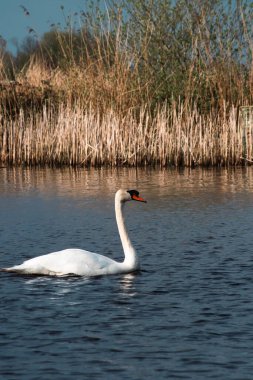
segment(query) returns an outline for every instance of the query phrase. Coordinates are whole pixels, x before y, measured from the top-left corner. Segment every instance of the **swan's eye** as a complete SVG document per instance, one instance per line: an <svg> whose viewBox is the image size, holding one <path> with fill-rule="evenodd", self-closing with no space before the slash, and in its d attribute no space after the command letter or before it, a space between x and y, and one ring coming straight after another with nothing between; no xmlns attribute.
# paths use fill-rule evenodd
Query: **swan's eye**
<svg viewBox="0 0 253 380"><path fill-rule="evenodd" d="M128 190L127 192L129 193L132 198L134 197L132 196L137 196L138 197L139 196L139 192L136 190Z"/></svg>

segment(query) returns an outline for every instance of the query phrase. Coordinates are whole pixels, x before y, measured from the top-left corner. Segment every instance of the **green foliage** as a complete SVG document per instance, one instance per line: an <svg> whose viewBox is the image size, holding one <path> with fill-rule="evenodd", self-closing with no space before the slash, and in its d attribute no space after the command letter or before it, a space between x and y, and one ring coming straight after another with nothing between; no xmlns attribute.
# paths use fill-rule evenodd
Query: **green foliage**
<svg viewBox="0 0 253 380"><path fill-rule="evenodd" d="M0 80L4 80L10 78L8 79L13 79L14 74L13 71L13 57L11 53L6 49L7 43L3 37L1 35L0 37Z"/></svg>
<svg viewBox="0 0 253 380"><path fill-rule="evenodd" d="M250 91L250 70L252 62L253 33L252 29L253 7L247 1L239 0L235 3L231 1L225 2L221 0L199 0L195 1L183 0L174 1L166 0L124 0L120 3L127 12L126 29L130 35L129 41L130 49L137 48L140 54L138 61L141 74L150 83L151 93L157 102L167 99L175 99L182 98L188 102L197 101L204 109L206 102L210 105L217 105L224 100L234 103L238 102L241 98L253 95Z"/></svg>
<svg viewBox="0 0 253 380"><path fill-rule="evenodd" d="M16 59L15 57L14 61L14 65L17 72L21 71L28 65L30 60L32 56L37 55L39 51L39 43L37 39L33 36L28 35L24 40L21 45L22 46L18 46Z"/></svg>
<svg viewBox="0 0 253 380"><path fill-rule="evenodd" d="M34 55L48 67L66 70L78 67L84 70L93 65L98 70L108 72L122 57L135 74L133 86L142 90L138 95L140 103L147 102L153 108L159 103L176 101L180 98L187 105L191 106L197 103L200 109L206 112L215 107L222 109L224 101L234 104L249 103L253 100L252 68L253 40L252 20L253 16L253 5L248 0L192 0L110 0L104 5L98 1L88 1L88 11L77 14L78 22L69 16L65 17L66 24L64 28L55 25L39 40L35 37L28 37L19 48L15 63L17 70L23 69Z"/></svg>

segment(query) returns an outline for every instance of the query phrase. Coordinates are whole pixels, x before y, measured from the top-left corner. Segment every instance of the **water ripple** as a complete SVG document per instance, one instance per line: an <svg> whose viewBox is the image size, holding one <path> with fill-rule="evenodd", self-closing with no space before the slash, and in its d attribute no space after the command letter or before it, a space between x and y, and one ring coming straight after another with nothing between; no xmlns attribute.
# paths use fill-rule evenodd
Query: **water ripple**
<svg viewBox="0 0 253 380"><path fill-rule="evenodd" d="M117 380L186 379L252 380L253 333L252 230L253 171L249 168L245 171L196 171L188 172L140 170L94 171L74 171L27 170L24 177L23 170L1 171L0 186L0 250L1 266L9 265L30 257L71 246L94 250L121 260L122 254L113 213L113 191L119 186L129 186L141 189L148 201L145 210L129 206L126 215L131 237L140 255L143 271L123 276L91 278L69 277L58 278L25 276L20 277L1 272L0 315L0 377L9 380L23 380L105 379Z"/></svg>

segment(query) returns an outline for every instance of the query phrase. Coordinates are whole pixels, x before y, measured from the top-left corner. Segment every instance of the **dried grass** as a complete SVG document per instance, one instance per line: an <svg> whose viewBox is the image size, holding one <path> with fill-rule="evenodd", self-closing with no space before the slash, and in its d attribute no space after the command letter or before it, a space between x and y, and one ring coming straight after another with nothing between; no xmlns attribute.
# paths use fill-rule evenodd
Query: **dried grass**
<svg viewBox="0 0 253 380"><path fill-rule="evenodd" d="M3 164L20 165L54 165L95 166L106 165L113 166L126 165L130 166L143 165L175 166L218 165L236 165L240 163L243 152L243 141L241 128L237 121L237 108L231 107L227 117L211 114L204 116L199 114L196 107L187 111L183 108L183 104L159 107L152 117L148 111L143 106L138 117L131 110L122 118L112 109L102 114L95 112L92 105L84 111L78 104L66 106L62 104L57 110L53 107L44 105L43 112L27 115L21 109L17 118L8 120L4 117L0 126L0 159ZM253 146L250 140L248 145ZM251 150L247 153L251 155Z"/></svg>
<svg viewBox="0 0 253 380"><path fill-rule="evenodd" d="M62 50L70 64L63 67L49 68L42 59L31 57L30 62L22 71L17 74L13 82L7 82L0 59L0 162L5 165L30 165L115 166L123 165L134 166L140 165L179 166L221 166L236 165L243 162L242 157L252 158L252 134L247 135L245 140L241 126L238 122L238 110L229 97L230 101L226 101L225 93L233 90L234 79L230 84L225 67L211 62L208 68L200 67L197 76L193 77L194 61L189 70L189 79L186 88L184 101L173 102L170 97L171 104L162 104L162 100L154 101L154 96L156 89L156 77L151 77L149 70L146 76L138 71L140 56L137 49L131 52L131 58L123 48L128 44L122 39L120 26L114 38L109 33L102 39L97 37L97 45L93 46L93 56L87 51L84 57L77 62L72 56L74 52L71 46L60 40ZM201 91L197 93L198 80L203 73L211 89L217 89L208 105L202 113L196 103L200 98L204 105L205 99L201 98ZM241 95L237 104L248 104L250 97L244 102L244 82L235 69L233 77L238 80L236 87Z"/></svg>

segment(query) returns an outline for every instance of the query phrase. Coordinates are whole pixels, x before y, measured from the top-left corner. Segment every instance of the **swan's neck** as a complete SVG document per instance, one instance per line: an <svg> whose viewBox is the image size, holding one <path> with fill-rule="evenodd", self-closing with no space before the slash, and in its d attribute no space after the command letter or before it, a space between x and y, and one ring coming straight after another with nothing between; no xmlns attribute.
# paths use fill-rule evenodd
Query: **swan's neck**
<svg viewBox="0 0 253 380"><path fill-rule="evenodd" d="M124 263L122 263L130 269L134 270L139 268L139 261L137 255L128 235L125 225L125 223L123 215L123 210L124 204L122 201L121 203L119 199L115 199L115 207L116 219L121 240L125 257Z"/></svg>

